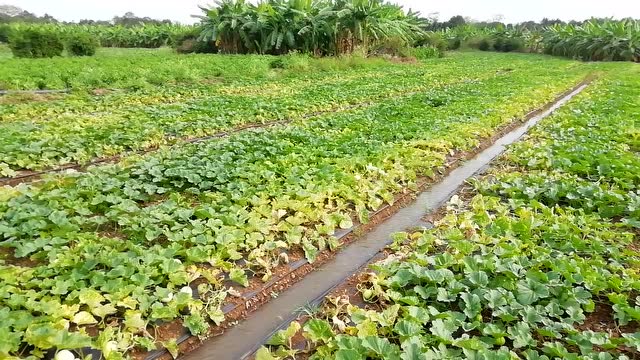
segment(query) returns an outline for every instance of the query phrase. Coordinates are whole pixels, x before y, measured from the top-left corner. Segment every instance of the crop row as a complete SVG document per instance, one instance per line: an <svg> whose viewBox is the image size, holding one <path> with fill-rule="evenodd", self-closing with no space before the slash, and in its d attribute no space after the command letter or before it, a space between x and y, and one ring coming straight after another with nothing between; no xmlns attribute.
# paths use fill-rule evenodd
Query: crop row
<svg viewBox="0 0 640 360"><path fill-rule="evenodd" d="M453 54L446 59L432 59L425 63L417 64L397 64L379 59L368 59L359 64L316 71L287 71L264 77L251 76L251 72L245 77L240 77L242 69L250 68L264 62L262 58L231 56L216 56L215 64L221 69L225 69L233 75L208 78L204 77L199 81L183 84L162 83L160 87L144 88L134 92L120 91L103 92L102 96L89 96L81 92L75 92L61 100L50 100L45 103L8 103L0 109L1 121L42 121L53 120L65 114L98 114L123 108L128 111L138 106L193 101L206 96L210 96L212 92L218 95L256 95L268 97L278 97L307 90L319 85L336 84L341 82L360 79L364 85L371 79L386 77L393 78L397 76L401 79L406 78L402 74L407 71L413 77L429 77L424 80L443 82L464 70L480 73L482 69L493 69L497 72L512 69L504 61L519 63L524 62L522 58L509 55L491 55L473 56L467 53ZM527 58L525 63L547 61L546 57ZM348 63L350 58L345 58L338 64ZM577 63L565 62L577 67ZM244 65L239 68L237 62Z"/></svg>
<svg viewBox="0 0 640 360"><path fill-rule="evenodd" d="M211 56L201 55L187 56L170 53L171 50L119 49L99 49L97 56L80 58L62 57L47 59L26 59L12 58L0 59L3 71L0 77L0 89L30 90L35 89L62 89L129 88L133 89L172 82L191 82L219 76L250 79L264 77L268 74L270 57L262 56L250 56L212 60Z"/></svg>
<svg viewBox="0 0 640 360"><path fill-rule="evenodd" d="M450 61L458 64L449 69L445 62L435 60L427 66L396 64L388 62L367 64L363 67L317 72L305 72L291 73L280 77L267 79L221 78L186 84L164 84L160 88L144 89L134 92L112 91L103 96L85 96L81 93L76 93L64 99L42 103L24 103L10 104L2 109L2 121L45 121L56 120L61 116L90 114L97 115L107 112L126 112L139 110L140 106L188 103L204 98L235 95L248 97L255 96L260 100L269 100L292 95L304 96L303 91L321 91L331 87L339 87L345 85L365 85L380 78L387 78L395 83L408 79L418 77L433 81L445 81L457 74L462 66L458 63L464 60L470 72L479 72L484 68L497 70L495 62L471 61L453 57ZM222 61L227 58L221 56Z"/></svg>
<svg viewBox="0 0 640 360"><path fill-rule="evenodd" d="M628 359L637 357L640 350L640 287L638 246L640 223L640 121L640 80L637 67L608 64L604 78L556 114L542 122L526 140L516 144L488 174L476 180L459 195L452 199L432 230L396 234L391 256L373 265L370 271L360 275L356 291L336 291L323 308L304 324L295 321L285 330L279 331L258 354L257 359L284 359L300 352L300 343L292 344L293 336L300 331L304 335L305 359L361 359L370 358L399 359L435 359L462 358L487 359Z"/></svg>
<svg viewBox="0 0 640 360"><path fill-rule="evenodd" d="M89 96L87 92L77 91L61 100L48 100L46 104L22 102L8 103L0 111L3 121L27 120L31 119L41 121L63 113L79 114L103 112L113 105L123 106L150 105L192 100L208 95L212 92L223 94L236 94L245 95L258 94L275 96L284 94L294 89L307 88L313 85L357 78L367 78L375 76L383 76L385 72L394 72L407 68L406 64L395 64L381 60L364 60L359 64L332 69L313 71L274 71L268 76L261 77L254 75L250 68L264 66L268 58L217 56L213 62L220 69L194 81L183 83L162 82L153 87L143 87L130 92L125 89L102 88L94 90L99 96ZM151 63L149 72L159 71ZM133 61L125 66L141 66ZM195 60L191 66L197 67ZM73 106L68 104L72 100ZM438 68L443 66L435 64Z"/></svg>
<svg viewBox="0 0 640 360"><path fill-rule="evenodd" d="M176 142L185 138L207 136L232 128L250 124L260 124L288 118L299 118L314 112L336 110L344 106L363 102L382 101L392 96L431 89L450 83L499 76L508 76L509 72L523 72L527 67L539 65L542 58L525 59L512 57L508 71L504 71L504 57L496 56L473 62L460 60L434 66L423 65L382 73L378 70L364 72L361 77L335 77L310 88L301 87L295 80L289 89L285 80L283 88L288 90L274 97L271 90L256 94L253 88L247 89L250 93L229 93L228 87L204 86L190 94L180 95L178 101L170 102L174 88L169 88L169 94L158 95L166 102L147 105L138 103L134 96L123 102L88 112L74 113L75 103L62 101L57 106L46 108L38 107L36 112L44 111L41 121L26 107L20 107L16 114L7 116L9 120L0 123L0 128L5 140L0 146L0 173L10 177L18 170L36 170L66 164L85 163L91 160ZM551 72L561 73L575 64L564 60L548 61ZM570 72L585 72L586 67L575 67Z"/></svg>
<svg viewBox="0 0 640 360"><path fill-rule="evenodd" d="M567 69L566 62L550 63L530 62L530 66L498 76L443 85L396 101L334 114L326 114L268 130L245 131L224 139L160 151L124 163L90 169L87 173L53 177L39 184L4 188L0 194L0 241L5 256L0 268L0 314L6 341L0 349L0 354L40 356L45 349L89 346L100 349L108 359L117 359L133 347L155 348L152 327L156 322L180 318L195 336L206 332L210 322L219 323L225 318L221 308L228 291L222 283L224 275L245 286L250 274L269 279L273 267L287 261L287 250L301 250L311 262L320 250L340 246L332 235L339 228L349 228L355 219L366 222L369 212L394 199L394 194L415 186L417 178L431 176L444 169L449 154L471 150L497 129L541 105L583 77L584 69ZM200 297L191 296L196 283Z"/></svg>

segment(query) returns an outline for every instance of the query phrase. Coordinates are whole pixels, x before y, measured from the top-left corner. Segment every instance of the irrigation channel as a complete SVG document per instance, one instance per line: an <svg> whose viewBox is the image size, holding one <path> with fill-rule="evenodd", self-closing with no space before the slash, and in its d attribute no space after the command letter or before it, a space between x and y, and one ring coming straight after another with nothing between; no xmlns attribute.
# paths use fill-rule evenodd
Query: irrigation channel
<svg viewBox="0 0 640 360"><path fill-rule="evenodd" d="M488 168L490 162L506 150L507 146L519 140L529 129L561 107L586 88L591 80L586 80L560 96L543 108L531 113L525 118L525 122L508 128L494 141L490 142L471 158L458 166L440 180L418 195L414 200L388 217L362 236L357 235L358 226L341 232L337 237L356 235L358 240L343 248L319 268L311 272L255 310L246 319L231 327L221 334L203 342L185 332L179 340L182 349L188 352L180 358L187 360L207 359L226 360L248 359L277 331L285 327L298 317L297 311L306 306L315 306L321 303L326 295L343 283L352 275L367 267L368 264L382 255L382 251L391 243L391 234L417 227L431 227L430 223L423 221L424 217L435 212L453 196L467 180ZM158 351L148 355L145 360L151 360L168 358L167 352Z"/></svg>

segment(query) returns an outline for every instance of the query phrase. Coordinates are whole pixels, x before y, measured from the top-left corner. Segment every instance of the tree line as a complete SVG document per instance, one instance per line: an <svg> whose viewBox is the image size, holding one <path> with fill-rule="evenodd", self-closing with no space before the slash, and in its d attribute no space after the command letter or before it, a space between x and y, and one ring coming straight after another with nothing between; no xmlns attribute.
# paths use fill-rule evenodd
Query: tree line
<svg viewBox="0 0 640 360"><path fill-rule="evenodd" d="M461 15L455 15L445 21L440 21L437 16L434 16L422 18L424 25L425 23L424 31L442 31L448 29L452 29L467 25L479 28L516 28L524 30L543 30L550 27L558 25L563 26L583 26L590 22L597 22L602 23L611 19L605 18L594 18L582 20L578 20L564 21L560 19L544 18L540 21L528 21L516 23L507 23L495 20L491 21L477 21Z"/></svg>
<svg viewBox="0 0 640 360"><path fill-rule="evenodd" d="M59 24L48 15L39 18L16 7L0 6L0 14L11 19L30 19L38 24L36 28L26 20L6 25L0 24L0 41L6 41L10 32L17 34L30 32L28 37L22 36L24 47L29 50L37 37L45 44L43 32L61 37L63 42L71 38L80 39L86 46L147 47L174 46L179 53L199 52L237 54L255 53L277 55L298 52L320 56L332 56L352 53L357 50L366 55L373 54L412 55L416 46L440 54L444 51L467 47L483 50L540 52L586 60L623 60L640 61L640 21L632 19L592 19L567 23L557 19L544 19L539 22L530 21L516 24L506 24L500 21L473 22L459 14L443 22L434 17L426 17L384 0L261 0L257 4L244 0L217 0L211 7L203 8L199 23L192 26L176 25L169 22L137 17L130 12L106 24L87 21L82 24Z"/></svg>
<svg viewBox="0 0 640 360"><path fill-rule="evenodd" d="M127 12L123 15L114 17L110 20L97 20L83 19L77 22L67 22L61 21L50 15L46 14L39 16L16 6L8 5L0 5L0 24L13 24L17 23L40 24L68 24L114 26L134 27L144 25L169 25L174 23L168 19L160 20L147 17L140 17L131 12Z"/></svg>

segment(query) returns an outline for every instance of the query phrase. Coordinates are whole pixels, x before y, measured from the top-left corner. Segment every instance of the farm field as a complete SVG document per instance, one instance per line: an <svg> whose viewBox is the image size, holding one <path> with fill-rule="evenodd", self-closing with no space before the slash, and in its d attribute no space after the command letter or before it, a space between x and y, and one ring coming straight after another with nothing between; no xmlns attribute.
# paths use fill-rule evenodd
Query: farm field
<svg viewBox="0 0 640 360"><path fill-rule="evenodd" d="M454 4L392 0L217 0L210 4L106 2L25 1L0 4L0 360L460 360L632 360L640 357L640 9L630 3L569 2L554 7L524 2L507 6L466 1ZM448 20L439 14L457 12Z"/></svg>
<svg viewBox="0 0 640 360"><path fill-rule="evenodd" d="M63 164L82 163L108 155L126 155L114 163L90 167L83 171L45 176L41 181L0 188L0 321L3 325L0 353L3 357L42 356L50 349L95 348L108 360L164 346L175 351L175 339L156 337L156 328L168 323L183 324L194 335L204 335L226 319L223 309L240 292L271 279L279 268L302 257L312 262L324 252L340 248L335 232L369 220L370 215L397 195L417 189L417 182L433 181L452 165L452 159L471 152L492 136L595 73L610 81L622 82L638 68L589 64L537 55L468 52L411 64L398 64L380 60L324 71L277 72L268 82L260 77L191 84L177 82L137 91L118 91L97 95L85 92L2 105L2 160L6 177L27 169L45 169ZM288 120L266 128L251 128L192 144L184 140L240 127ZM269 67L269 56L216 56L221 67L240 59ZM625 97L613 98L624 105L632 101L633 83ZM128 152L150 148L156 150L142 155ZM604 79L597 89L607 89Z"/></svg>
<svg viewBox="0 0 640 360"><path fill-rule="evenodd" d="M532 129L526 139L515 144L484 174L477 177L452 198L446 207L427 219L435 224L434 229L397 233L385 257L335 289L320 309L311 309L285 330L279 331L257 354L258 359L280 359L297 354L302 358L364 359L369 358L402 359L468 358L481 359L633 359L640 353L639 303L637 295L640 284L638 275L640 222L639 190L640 176L640 67L629 64L605 64L598 79L564 107Z"/></svg>
<svg viewBox="0 0 640 360"><path fill-rule="evenodd" d="M45 102L35 101L5 104L0 111L0 131L6 135L0 147L0 175L15 177L33 170L44 170L66 165L81 165L97 160L213 135L236 128L289 120L302 120L319 112L332 112L355 106L385 101L390 97L405 97L420 91L436 91L441 87L467 81L481 81L493 79L509 79L511 75L520 76L525 71L548 69L550 79L557 73L559 82L570 83L589 72L589 66L569 61L542 57L523 57L506 54L481 57L468 53L430 61L428 66L397 64L376 60L355 62L343 68L331 69L337 60L307 60L312 70L303 71L267 72L273 57L255 56L219 56L220 61L208 62L223 69L211 72L224 74L218 80L167 84L133 92L124 91L108 92L101 96L93 96L84 92L68 95ZM235 75L247 67L259 69L267 75L245 79ZM211 55L198 55L183 60L189 68L201 69L200 62ZM111 56L118 61L135 61L137 57ZM151 73L163 72L150 61ZM326 71L311 71L318 66L329 66ZM20 60L28 62L47 61L42 59ZM24 67L8 64L21 71ZM26 72L32 79L39 76ZM127 66L120 63L118 67L123 69ZM113 74L107 67L104 73Z"/></svg>

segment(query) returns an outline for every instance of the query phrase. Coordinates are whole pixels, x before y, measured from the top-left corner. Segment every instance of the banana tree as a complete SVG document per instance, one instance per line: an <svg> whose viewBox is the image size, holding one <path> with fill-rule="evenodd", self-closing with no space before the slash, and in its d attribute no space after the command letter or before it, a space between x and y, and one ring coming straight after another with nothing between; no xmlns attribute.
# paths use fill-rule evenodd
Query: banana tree
<svg viewBox="0 0 640 360"><path fill-rule="evenodd" d="M214 7L209 9L205 8L200 8L205 12L206 16L202 17L203 21L203 30L199 40L208 41L215 41L221 52L230 53L240 53L245 52L246 47L244 45L249 36L245 31L244 24L251 20L251 13L255 11L255 6L246 2L245 0L217 0Z"/></svg>
<svg viewBox="0 0 640 360"><path fill-rule="evenodd" d="M302 21L302 26L297 35L302 39L303 47L303 52L309 52L317 56L331 53L335 54L336 50L332 45L334 41L333 37L334 33L334 28L337 20L336 13L331 6L327 6L307 15Z"/></svg>
<svg viewBox="0 0 640 360"><path fill-rule="evenodd" d="M335 2L337 16L336 33L337 48L345 52L353 51L356 45L361 46L366 54L373 43L393 37L398 37L406 41L422 33L421 24L416 14L406 15L400 6L394 5L378 0L340 0Z"/></svg>
<svg viewBox="0 0 640 360"><path fill-rule="evenodd" d="M311 11L311 0L268 0L259 15L265 25L266 35L265 43L269 46L269 52L276 54L281 54L296 49L298 33L303 26L304 19L308 17Z"/></svg>
<svg viewBox="0 0 640 360"><path fill-rule="evenodd" d="M640 61L640 21L629 19L619 21L611 20L590 20L581 25L555 25L547 28L543 40L545 52L549 54L576 58L584 60L595 61Z"/></svg>

